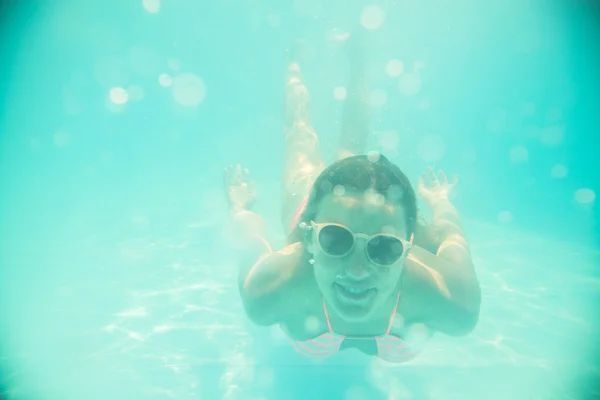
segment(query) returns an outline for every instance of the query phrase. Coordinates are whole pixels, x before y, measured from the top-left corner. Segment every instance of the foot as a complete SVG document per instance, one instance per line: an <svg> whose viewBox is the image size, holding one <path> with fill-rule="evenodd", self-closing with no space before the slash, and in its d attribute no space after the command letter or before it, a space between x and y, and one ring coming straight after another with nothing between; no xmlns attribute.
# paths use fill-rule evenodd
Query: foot
<svg viewBox="0 0 600 400"><path fill-rule="evenodd" d="M288 125L292 124L292 125L300 121L308 121L309 115L309 95L308 90L303 81L302 74L299 64L296 62L290 62L287 69L286 86L286 122Z"/></svg>
<svg viewBox="0 0 600 400"><path fill-rule="evenodd" d="M224 183L227 197L231 211L249 211L253 206L257 197L254 182L249 177L249 170L242 168L239 164L237 165L227 167L224 172Z"/></svg>

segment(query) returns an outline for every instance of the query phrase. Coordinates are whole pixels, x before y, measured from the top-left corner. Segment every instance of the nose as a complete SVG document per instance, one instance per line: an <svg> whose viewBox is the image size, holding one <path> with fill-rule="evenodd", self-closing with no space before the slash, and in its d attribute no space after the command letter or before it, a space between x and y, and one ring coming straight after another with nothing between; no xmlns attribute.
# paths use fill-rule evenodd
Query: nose
<svg viewBox="0 0 600 400"><path fill-rule="evenodd" d="M356 243L356 246L351 257L346 265L345 271L348 278L355 281L360 281L366 279L370 274L369 263L364 254L364 243Z"/></svg>

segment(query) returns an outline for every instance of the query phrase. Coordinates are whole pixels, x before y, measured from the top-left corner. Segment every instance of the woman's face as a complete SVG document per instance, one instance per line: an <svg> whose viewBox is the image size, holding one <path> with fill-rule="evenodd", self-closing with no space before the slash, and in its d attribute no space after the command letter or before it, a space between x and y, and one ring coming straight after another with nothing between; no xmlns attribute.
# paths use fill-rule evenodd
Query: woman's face
<svg viewBox="0 0 600 400"><path fill-rule="evenodd" d="M391 265L383 266L371 261L367 251L367 241L361 238L357 238L351 251L342 257L328 255L319 244L315 228L307 244L314 257L314 272L317 283L327 303L341 317L349 321L360 321L367 318L384 302L392 296L397 296L399 280L405 258L400 258ZM407 235L405 214L401 205L386 202L382 195L371 192L347 192L343 195L329 194L321 200L315 219L315 224L332 223L343 225L356 234L374 235L383 233L395 235L404 239Z"/></svg>

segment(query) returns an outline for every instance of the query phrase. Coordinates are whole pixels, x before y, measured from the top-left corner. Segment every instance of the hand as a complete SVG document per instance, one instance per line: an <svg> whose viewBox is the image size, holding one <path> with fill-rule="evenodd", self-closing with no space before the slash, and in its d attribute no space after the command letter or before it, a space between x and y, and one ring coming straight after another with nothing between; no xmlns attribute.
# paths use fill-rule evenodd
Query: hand
<svg viewBox="0 0 600 400"><path fill-rule="evenodd" d="M244 169L239 165L227 167L224 172L224 183L229 204L232 211L240 211L244 210L249 211L255 203L257 195L256 194L254 183L249 177L249 173L248 169Z"/></svg>
<svg viewBox="0 0 600 400"><path fill-rule="evenodd" d="M443 201L447 201L453 189L459 180L455 174L453 177L453 183L449 182L445 173L440 169L437 176L432 167L428 167L426 171L419 178L417 187L419 196L430 206L433 206Z"/></svg>

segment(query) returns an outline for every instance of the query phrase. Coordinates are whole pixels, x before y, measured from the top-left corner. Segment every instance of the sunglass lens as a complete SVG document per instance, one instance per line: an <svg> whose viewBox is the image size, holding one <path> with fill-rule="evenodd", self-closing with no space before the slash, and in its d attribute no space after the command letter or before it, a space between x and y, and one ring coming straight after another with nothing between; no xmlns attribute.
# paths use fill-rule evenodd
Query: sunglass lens
<svg viewBox="0 0 600 400"><path fill-rule="evenodd" d="M390 265L395 263L402 255L404 251L404 245L397 239L390 236L381 235L372 238L368 243L367 251L372 261L381 265Z"/></svg>
<svg viewBox="0 0 600 400"><path fill-rule="evenodd" d="M322 228L320 231L318 239L323 251L334 256L341 256L347 254L353 246L354 238L351 232L341 227L333 225L329 225Z"/></svg>

